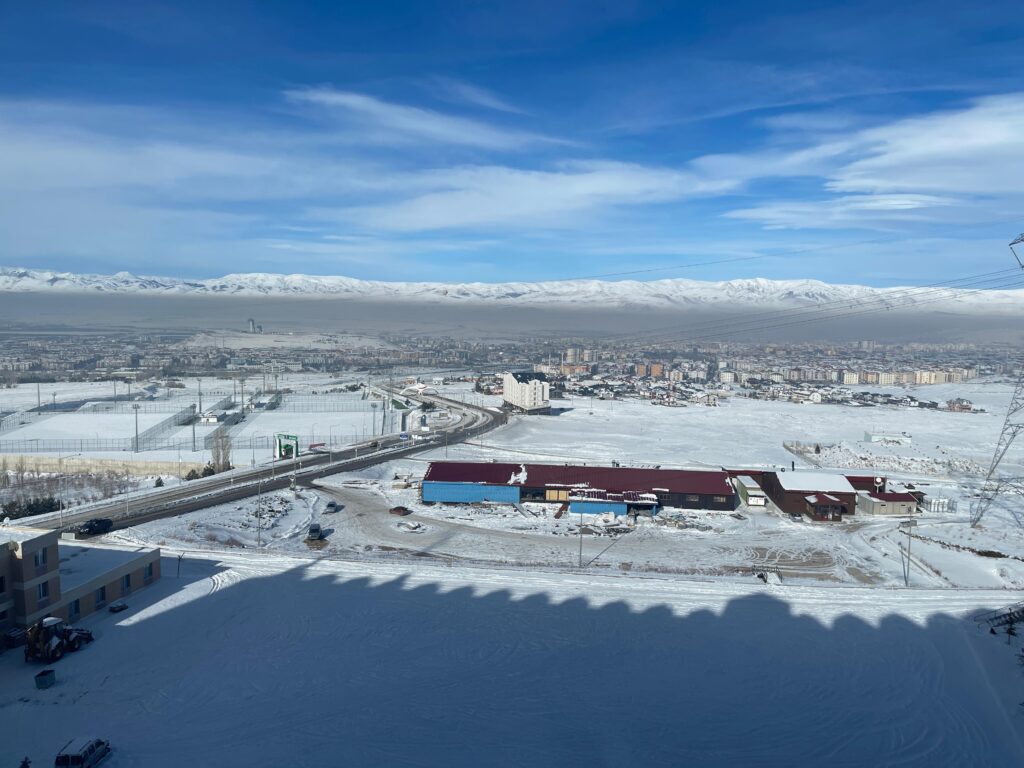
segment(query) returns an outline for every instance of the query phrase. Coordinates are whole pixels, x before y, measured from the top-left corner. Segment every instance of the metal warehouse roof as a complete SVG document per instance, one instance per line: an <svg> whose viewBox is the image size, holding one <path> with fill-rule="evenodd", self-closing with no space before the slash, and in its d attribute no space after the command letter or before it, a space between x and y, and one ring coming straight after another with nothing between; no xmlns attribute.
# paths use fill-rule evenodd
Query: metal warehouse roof
<svg viewBox="0 0 1024 768"><path fill-rule="evenodd" d="M469 462L431 462L424 477L425 482L453 482L501 485L516 485L533 488L593 488L615 493L631 491L643 492L657 489L677 494L734 495L734 491L725 472L713 471L651 469L616 467Z"/></svg>
<svg viewBox="0 0 1024 768"><path fill-rule="evenodd" d="M778 472L776 475L781 488L788 491L831 493L845 493L854 494L855 490L847 479L841 475L819 472L801 471L793 472Z"/></svg>

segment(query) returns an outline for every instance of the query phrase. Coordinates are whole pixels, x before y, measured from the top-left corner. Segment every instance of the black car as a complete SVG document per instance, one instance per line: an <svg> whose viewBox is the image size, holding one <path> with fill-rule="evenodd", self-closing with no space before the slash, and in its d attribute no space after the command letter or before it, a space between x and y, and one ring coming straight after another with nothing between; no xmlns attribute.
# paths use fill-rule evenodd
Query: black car
<svg viewBox="0 0 1024 768"><path fill-rule="evenodd" d="M113 527L113 520L106 518L97 518L86 521L77 528L78 533L88 535L98 535L108 533Z"/></svg>

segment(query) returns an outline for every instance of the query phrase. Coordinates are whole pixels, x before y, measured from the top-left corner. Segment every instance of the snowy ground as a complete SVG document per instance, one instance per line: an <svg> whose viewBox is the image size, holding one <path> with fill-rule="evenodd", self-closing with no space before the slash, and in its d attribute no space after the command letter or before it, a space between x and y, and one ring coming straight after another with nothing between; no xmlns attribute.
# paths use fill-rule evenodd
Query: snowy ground
<svg viewBox="0 0 1024 768"><path fill-rule="evenodd" d="M534 567L560 567L579 563L581 537L583 562L596 569L749 579L752 570L776 570L786 584L902 585L907 540L896 519L858 515L839 525L795 521L769 510L740 508L737 514L667 510L667 526L642 520L633 532L616 536L580 535L579 518L554 519L555 505L524 504L524 514L508 506L421 505L416 484L431 459L490 459L546 461L609 461L602 446L615 446L614 456L626 463L696 465L684 451L701 445L698 457L707 465L765 465L756 456L796 457L781 448L780 438L806 439L815 434L848 434L862 428L847 408L732 399L720 407L662 408L641 401L603 402L586 399L563 403L572 409L553 417L522 417L483 438L487 443L441 447L422 455L323 480L318 501L296 510L262 541L266 549L304 553L310 547L294 533L317 521L331 532L319 551L324 556L365 559L394 558L436 558L451 562L512 563ZM969 484L976 480L886 471L888 476L960 502L957 514L922 514L910 550L910 581L915 586L1024 589L1024 536L1004 510L994 509L978 529L968 526ZM131 533L141 541L158 544L255 546L253 500L140 526ZM977 418L975 430L961 429L954 434L961 455L983 455L991 418L982 415L885 411L904 428L913 419L919 432L940 430L926 419ZM401 504L414 512L404 520L424 527L408 531L387 510ZM321 515L328 498L345 505L343 514ZM996 403L1008 389L978 389ZM448 394L470 397L465 385L453 385ZM733 437L746 428L754 437L748 442ZM413 483L394 483L395 476Z"/></svg>
<svg viewBox="0 0 1024 768"><path fill-rule="evenodd" d="M81 413L75 412L50 415L3 434L0 439L7 441L41 440L52 439L91 440L132 438L135 434L135 413ZM169 418L171 414L140 413L138 415L138 430L140 434L151 427Z"/></svg>
<svg viewBox="0 0 1024 768"><path fill-rule="evenodd" d="M384 564L352 564L263 554L185 555L179 578L173 549L165 553L162 580L132 596L128 613L89 616L82 624L96 632L96 642L56 664L57 686L40 691L17 649L0 656L0 765L15 765L25 755L42 767L75 734L108 738L114 749L109 768L198 765L324 766L328 765L495 766L634 765L768 766L860 768L871 765L1016 767L1022 763L1021 673L1012 645L977 628L970 615L1006 602L1006 593L775 587L643 577Z"/></svg>
<svg viewBox="0 0 1024 768"><path fill-rule="evenodd" d="M271 438L276 432L298 435L302 446L318 442L346 445L381 434L382 416L377 411L329 412L306 413L272 410L246 414L245 420L232 430L232 437L243 440L253 437L264 436ZM389 409L386 433L400 432L401 413Z"/></svg>

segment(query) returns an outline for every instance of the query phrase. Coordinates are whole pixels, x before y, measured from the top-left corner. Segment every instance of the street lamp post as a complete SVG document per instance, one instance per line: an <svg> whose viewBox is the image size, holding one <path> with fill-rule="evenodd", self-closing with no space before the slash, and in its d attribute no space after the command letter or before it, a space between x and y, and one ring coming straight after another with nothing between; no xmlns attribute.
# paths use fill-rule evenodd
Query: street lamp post
<svg viewBox="0 0 1024 768"><path fill-rule="evenodd" d="M257 507L256 511L257 523L257 533L258 537L257 544L258 550L261 546L262 515L261 494L263 478L261 477L258 484Z"/></svg>
<svg viewBox="0 0 1024 768"><path fill-rule="evenodd" d="M582 531L583 525L583 508L581 504L580 511L579 536L579 567L582 568L583 564L582 560L583 558L583 535Z"/></svg>
<svg viewBox="0 0 1024 768"><path fill-rule="evenodd" d="M135 413L135 427L134 450L135 454L139 452L139 444L138 421L138 416L140 405L135 402L132 406Z"/></svg>

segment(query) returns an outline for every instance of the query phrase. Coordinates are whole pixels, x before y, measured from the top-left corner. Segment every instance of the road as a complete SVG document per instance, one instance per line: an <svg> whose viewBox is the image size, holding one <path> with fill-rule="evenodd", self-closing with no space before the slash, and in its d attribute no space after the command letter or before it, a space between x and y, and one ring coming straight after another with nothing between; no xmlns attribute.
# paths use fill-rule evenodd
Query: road
<svg viewBox="0 0 1024 768"><path fill-rule="evenodd" d="M18 520L19 524L42 528L66 530L89 519L108 518L114 521L115 528L121 528L233 501L269 491L290 487L293 483L307 485L316 479L343 472L349 472L435 448L440 444L460 442L477 436L506 422L507 416L501 412L434 395L419 395L409 398L447 408L461 415L458 422L438 432L444 436L444 442L435 439L428 441L401 440L399 436L386 436L337 451L304 453L292 460L279 460L268 466L234 470L172 487L145 490L112 499Z"/></svg>

